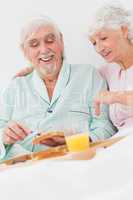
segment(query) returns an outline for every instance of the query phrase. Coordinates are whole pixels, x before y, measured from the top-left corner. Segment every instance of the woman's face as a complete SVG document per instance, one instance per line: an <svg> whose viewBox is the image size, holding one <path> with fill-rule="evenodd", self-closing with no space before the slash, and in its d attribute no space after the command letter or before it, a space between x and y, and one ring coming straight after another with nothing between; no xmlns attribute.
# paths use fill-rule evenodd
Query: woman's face
<svg viewBox="0 0 133 200"><path fill-rule="evenodd" d="M125 44L126 44L128 40L127 37L128 33L127 28L123 28L125 27L115 30L109 29L102 29L93 34L90 38L90 40L92 43L97 53L98 53L108 62L120 62L122 58L125 51Z"/></svg>
<svg viewBox="0 0 133 200"><path fill-rule="evenodd" d="M29 36L26 41L25 40L23 51L24 49L24 53L27 58L32 64L33 66L38 72L42 78L48 76L53 76L59 73L60 69L61 69L63 52L64 48L63 41L61 35L59 36L51 26L44 26L46 27L41 27L36 31L30 35Z"/></svg>

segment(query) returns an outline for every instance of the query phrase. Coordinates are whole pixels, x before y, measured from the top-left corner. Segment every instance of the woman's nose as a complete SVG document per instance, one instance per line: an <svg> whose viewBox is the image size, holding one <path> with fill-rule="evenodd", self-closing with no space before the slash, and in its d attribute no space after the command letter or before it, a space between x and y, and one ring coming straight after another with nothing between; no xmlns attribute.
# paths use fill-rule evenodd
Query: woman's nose
<svg viewBox="0 0 133 200"><path fill-rule="evenodd" d="M96 48L97 53L101 53L104 49L104 46L100 44L98 44L97 43Z"/></svg>

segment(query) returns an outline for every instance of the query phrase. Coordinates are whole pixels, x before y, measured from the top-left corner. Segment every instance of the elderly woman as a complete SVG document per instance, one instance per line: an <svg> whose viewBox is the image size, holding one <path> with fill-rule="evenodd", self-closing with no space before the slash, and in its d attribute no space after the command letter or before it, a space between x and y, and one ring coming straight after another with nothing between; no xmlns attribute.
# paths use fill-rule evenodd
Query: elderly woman
<svg viewBox="0 0 133 200"><path fill-rule="evenodd" d="M108 109L105 105L99 118L94 115L93 104L93 100L95 97L101 90L106 89L106 84L94 68L88 65L71 65L66 63L63 58L64 50L64 44L62 35L57 26L50 20L46 18L41 18L37 19L34 19L27 24L22 31L21 40L21 47L25 56L31 63L35 71L24 77L18 77L13 80L12 81L8 89L4 92L2 101L3 105L0 105L0 125L1 129L0 134L1 151L3 152L1 156L4 159L20 154L45 149L47 145L53 146L65 143L64 137L57 137L54 141L46 140L42 144L34 146L32 144L32 140L37 132L61 131L77 133L86 132L90 131L90 135L87 136L94 140L104 139L112 136L115 132L114 128L108 119Z"/></svg>
<svg viewBox="0 0 133 200"><path fill-rule="evenodd" d="M95 100L96 114L100 115L100 104L107 103L105 104L110 104L110 117L115 126L119 129L129 126L133 124L133 64L133 42L132 44L133 38L133 13L132 13L126 9L121 5L117 3L113 4L107 4L100 9L99 9L94 18L93 22L89 29L89 37L97 53L101 55L107 62L108 64L100 69L100 74L106 79L110 91L104 91L99 94Z"/></svg>

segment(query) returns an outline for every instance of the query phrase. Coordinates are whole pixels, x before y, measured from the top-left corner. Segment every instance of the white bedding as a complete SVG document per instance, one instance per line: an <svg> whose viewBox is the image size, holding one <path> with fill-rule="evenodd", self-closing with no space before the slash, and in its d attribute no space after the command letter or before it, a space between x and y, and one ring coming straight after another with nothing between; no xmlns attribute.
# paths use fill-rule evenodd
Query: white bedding
<svg viewBox="0 0 133 200"><path fill-rule="evenodd" d="M98 152L97 156L94 159L86 161L41 161L34 165L13 168L9 170L2 171L0 174L0 199L5 200L23 200L27 199L38 200L68 200L70 199L79 200L132 200L133 198L133 134L129 134L131 135L111 147L107 149ZM129 132L132 132L131 128Z"/></svg>

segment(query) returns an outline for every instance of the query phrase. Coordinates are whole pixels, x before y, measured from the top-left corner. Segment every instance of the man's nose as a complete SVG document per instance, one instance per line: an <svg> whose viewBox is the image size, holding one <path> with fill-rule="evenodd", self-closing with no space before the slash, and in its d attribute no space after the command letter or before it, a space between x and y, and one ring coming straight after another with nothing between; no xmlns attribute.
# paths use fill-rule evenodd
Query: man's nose
<svg viewBox="0 0 133 200"><path fill-rule="evenodd" d="M47 51L48 50L47 46L44 42L40 44L40 52L43 53Z"/></svg>

